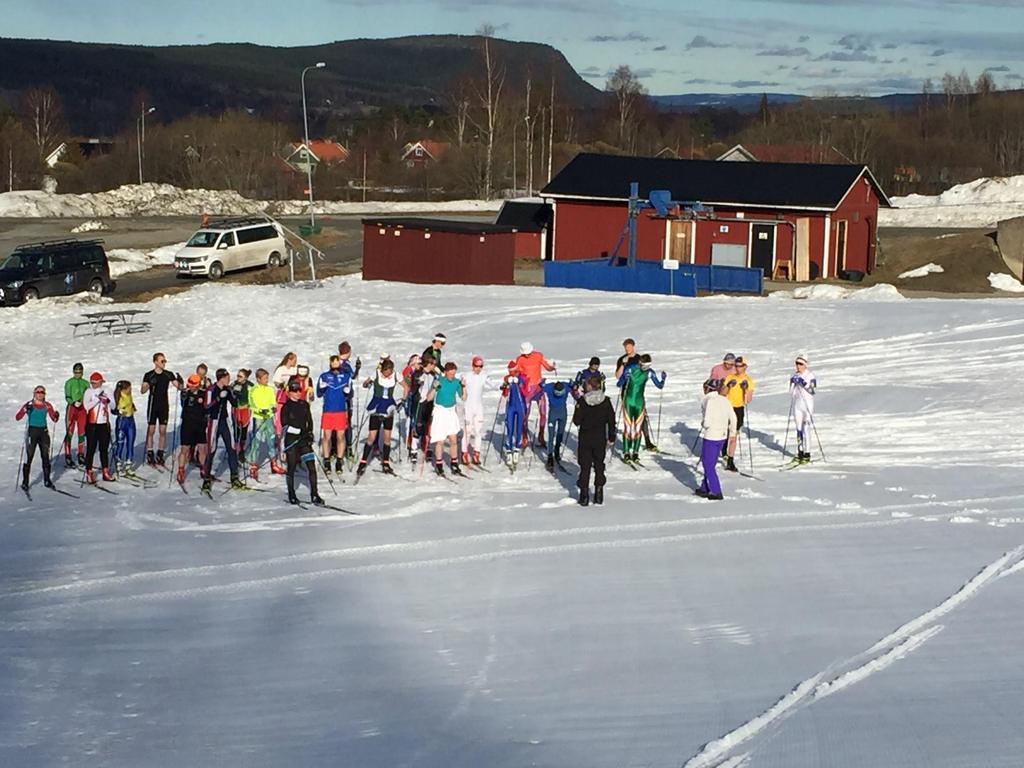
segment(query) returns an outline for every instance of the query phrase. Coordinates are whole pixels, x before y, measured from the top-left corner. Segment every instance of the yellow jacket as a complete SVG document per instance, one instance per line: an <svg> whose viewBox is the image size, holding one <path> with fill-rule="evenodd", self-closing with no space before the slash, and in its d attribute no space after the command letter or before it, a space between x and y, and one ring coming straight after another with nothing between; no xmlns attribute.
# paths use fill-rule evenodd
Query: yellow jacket
<svg viewBox="0 0 1024 768"><path fill-rule="evenodd" d="M127 389L120 392L116 406L118 414L125 417L130 417L135 415L136 409L131 392Z"/></svg>
<svg viewBox="0 0 1024 768"><path fill-rule="evenodd" d="M275 389L269 385L263 385L257 384L250 390L249 397L249 404L254 416L261 419L269 418L273 416L277 405L277 395Z"/></svg>
<svg viewBox="0 0 1024 768"><path fill-rule="evenodd" d="M735 408L740 408L745 406L753 396L755 389L755 382L746 374L739 374L733 373L725 378L725 383L728 388L727 396L731 405ZM743 383L746 383L746 388L743 387Z"/></svg>

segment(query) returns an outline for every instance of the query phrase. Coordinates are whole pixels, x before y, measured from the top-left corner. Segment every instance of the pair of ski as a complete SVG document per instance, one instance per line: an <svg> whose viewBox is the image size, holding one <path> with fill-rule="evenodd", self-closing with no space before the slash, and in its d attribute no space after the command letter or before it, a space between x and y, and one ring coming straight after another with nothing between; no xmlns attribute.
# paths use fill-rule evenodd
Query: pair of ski
<svg viewBox="0 0 1024 768"><path fill-rule="evenodd" d="M81 497L53 486L50 490L62 495L75 499L79 499ZM33 501L30 491L30 487L28 488L19 484L19 488L25 495L29 501Z"/></svg>
<svg viewBox="0 0 1024 768"><path fill-rule="evenodd" d="M813 464L815 460L802 460L794 458L788 462L778 467L778 471L786 471Z"/></svg>
<svg viewBox="0 0 1024 768"><path fill-rule="evenodd" d="M638 460L628 459L620 456L620 460L626 465L635 471L639 471L646 468L646 466Z"/></svg>
<svg viewBox="0 0 1024 768"><path fill-rule="evenodd" d="M292 506L296 506L305 511L309 511L310 507L315 511L324 509L354 516L358 516L361 514L347 509L326 503L320 504L309 504L298 502L291 503L286 499L284 500Z"/></svg>

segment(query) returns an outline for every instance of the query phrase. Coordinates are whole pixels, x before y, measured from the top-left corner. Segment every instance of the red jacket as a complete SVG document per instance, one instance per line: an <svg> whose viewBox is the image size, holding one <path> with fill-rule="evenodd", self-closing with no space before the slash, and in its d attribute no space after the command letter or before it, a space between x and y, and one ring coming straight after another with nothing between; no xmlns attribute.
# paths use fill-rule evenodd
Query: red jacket
<svg viewBox="0 0 1024 768"><path fill-rule="evenodd" d="M539 385L543 377L543 371L555 371L554 365L549 361L538 351L535 350L527 355L521 355L517 358L516 363L519 370L525 377L529 385L534 386Z"/></svg>

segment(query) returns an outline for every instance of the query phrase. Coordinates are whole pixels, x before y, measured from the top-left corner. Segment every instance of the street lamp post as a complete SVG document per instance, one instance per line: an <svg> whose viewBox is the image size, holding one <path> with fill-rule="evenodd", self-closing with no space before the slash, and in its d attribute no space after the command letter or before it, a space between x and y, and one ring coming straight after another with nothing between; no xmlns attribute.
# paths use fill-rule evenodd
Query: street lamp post
<svg viewBox="0 0 1024 768"><path fill-rule="evenodd" d="M145 116L156 111L156 107L146 107L144 102L141 107L140 115L137 121L138 170L139 176L139 185L143 184L143 158L144 152L143 148L145 139Z"/></svg>
<svg viewBox="0 0 1024 768"><path fill-rule="evenodd" d="M303 69L300 77L302 100L306 161L307 169L308 196L310 209L310 224L311 232L315 224L314 201L311 152L309 136L305 86L305 78L306 72L312 69L321 69L326 66L326 62L317 62L315 65L309 66Z"/></svg>

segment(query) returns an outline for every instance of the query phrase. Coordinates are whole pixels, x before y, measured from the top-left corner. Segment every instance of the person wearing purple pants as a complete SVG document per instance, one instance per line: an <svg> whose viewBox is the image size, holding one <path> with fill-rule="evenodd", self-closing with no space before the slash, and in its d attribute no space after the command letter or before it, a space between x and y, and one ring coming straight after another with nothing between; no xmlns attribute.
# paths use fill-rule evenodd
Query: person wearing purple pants
<svg viewBox="0 0 1024 768"><path fill-rule="evenodd" d="M737 432L737 419L735 411L725 394L724 380L719 379L708 379L704 384L705 397L702 402L702 421L703 441L701 459L705 478L694 494L711 500L722 500L723 496L717 472L717 462L723 447Z"/></svg>

